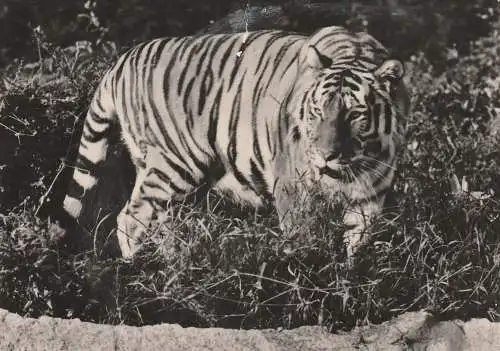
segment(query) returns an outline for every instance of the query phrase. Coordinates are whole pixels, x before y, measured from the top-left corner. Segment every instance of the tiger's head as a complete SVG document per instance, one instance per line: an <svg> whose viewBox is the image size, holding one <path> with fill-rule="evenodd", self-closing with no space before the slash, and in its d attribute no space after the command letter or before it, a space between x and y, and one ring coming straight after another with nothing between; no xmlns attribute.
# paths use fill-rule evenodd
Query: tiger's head
<svg viewBox="0 0 500 351"><path fill-rule="evenodd" d="M294 132L294 140L304 137L308 162L320 173L334 179L354 179L358 174L375 170L379 164L392 164L399 141L402 136L404 119L401 115L402 103L398 89L404 74L403 64L399 60L388 59L373 69L368 69L354 61L334 64L330 58L321 54L315 46L309 46L305 63L310 67L304 72L312 77L312 83L303 93L299 107L296 111L297 123Z"/></svg>

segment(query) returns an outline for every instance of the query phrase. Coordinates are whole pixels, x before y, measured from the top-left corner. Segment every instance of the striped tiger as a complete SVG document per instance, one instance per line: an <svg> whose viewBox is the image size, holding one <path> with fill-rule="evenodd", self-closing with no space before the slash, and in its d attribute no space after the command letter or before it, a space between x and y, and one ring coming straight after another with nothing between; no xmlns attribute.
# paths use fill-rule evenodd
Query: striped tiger
<svg viewBox="0 0 500 351"><path fill-rule="evenodd" d="M403 139L409 98L402 80L404 68L400 61L389 57L388 51L367 33L353 33L342 27L326 27L309 36L272 30L158 39L142 43L125 52L105 74L96 91L86 117L72 180L62 206L71 217L78 219L85 193L96 185L99 166L105 162L112 128L118 126L137 171L136 181L129 200L117 218L117 234L122 256L129 259L137 251L153 219L174 200L180 200L200 189L215 188L229 191L258 207L266 199L274 200L282 229L286 234L291 228L290 209L295 200L287 189L300 174L306 185L317 181L332 191L345 194L350 206L342 221L351 228L343 234L348 256L352 256L367 239L364 234L368 221L381 213L385 197L393 182L396 156Z"/></svg>

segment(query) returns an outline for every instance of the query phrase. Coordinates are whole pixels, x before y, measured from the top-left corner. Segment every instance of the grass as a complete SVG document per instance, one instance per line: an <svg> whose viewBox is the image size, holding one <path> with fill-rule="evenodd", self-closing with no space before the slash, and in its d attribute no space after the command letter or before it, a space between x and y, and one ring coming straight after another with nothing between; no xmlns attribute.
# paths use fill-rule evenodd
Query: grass
<svg viewBox="0 0 500 351"><path fill-rule="evenodd" d="M491 35L475 42L470 54L450 61L445 73L437 74L422 55L417 54L407 62L414 109L410 117L407 141L400 160L394 198L397 208L393 216L378 221L371 229L373 241L361 251L354 267L346 267L342 244L342 228L334 215L338 209L320 194L311 193L311 200L316 206L294 213L303 223L293 252L287 250L287 242L278 235L275 218L241 208L235 215L234 205L215 195L199 206L179 205L169 230L176 251L165 251L161 235L153 236L131 264L114 257L109 247L114 239L107 236L109 229L92 230L82 239L88 245L76 248L53 239L57 235L47 222L33 217L37 199L50 185L70 143L73 127L81 121L98 78L109 60L99 51L83 55L81 62L66 70L68 54L57 49L50 68L37 66L26 74L26 65L15 63L1 73L12 83L3 93L0 119L2 139L2 210L4 214L0 219L0 307L28 316L49 315L102 323L141 325L163 322L175 322L185 326L248 328L293 327L310 324L327 325L331 331L349 329L356 325L382 322L406 311L426 309L443 319L481 317L499 321L500 225L498 137L495 133L500 99L498 87L499 26ZM52 78L45 81L35 79L37 70Z"/></svg>

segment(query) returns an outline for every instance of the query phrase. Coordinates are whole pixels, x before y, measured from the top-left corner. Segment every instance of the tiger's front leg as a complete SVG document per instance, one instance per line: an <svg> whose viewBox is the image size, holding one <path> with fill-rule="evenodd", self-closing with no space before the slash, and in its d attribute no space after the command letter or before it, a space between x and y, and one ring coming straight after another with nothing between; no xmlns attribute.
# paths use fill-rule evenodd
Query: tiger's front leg
<svg viewBox="0 0 500 351"><path fill-rule="evenodd" d="M344 232L344 239L343 241L345 245L347 253L347 257L351 260L358 250L368 242L370 238L368 228L374 218L382 213L384 199L380 197L380 199L362 204L355 205L347 209L344 215L343 221L345 225L352 227Z"/></svg>
<svg viewBox="0 0 500 351"><path fill-rule="evenodd" d="M280 228L282 232L288 240L293 240L300 231L302 223L299 223L300 219L296 218L296 211L302 211L305 209L307 198L307 193L306 188L303 183L299 181L287 182L282 182L278 182L274 192L275 205L278 215Z"/></svg>
<svg viewBox="0 0 500 351"><path fill-rule="evenodd" d="M280 229L285 236L289 239L292 235L293 223L291 209L291 203L292 201L286 189L284 188L276 192L275 197L275 205L277 212Z"/></svg>

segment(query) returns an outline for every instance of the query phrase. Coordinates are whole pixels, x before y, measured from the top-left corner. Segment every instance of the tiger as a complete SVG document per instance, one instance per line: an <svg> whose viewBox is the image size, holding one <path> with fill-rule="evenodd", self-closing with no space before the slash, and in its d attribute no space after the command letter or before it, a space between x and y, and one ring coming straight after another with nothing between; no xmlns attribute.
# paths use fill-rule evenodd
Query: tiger
<svg viewBox="0 0 500 351"><path fill-rule="evenodd" d="M269 199L274 204L282 232L286 235L294 228L290 211L296 200L289 190L294 181L305 187L317 183L334 193L344 194L349 206L342 219L347 228L343 237L348 257L352 257L368 241L367 224L382 213L386 196L393 186L397 156L403 142L409 105L409 96L403 80L405 73L403 61L392 56L382 44L366 32L354 32L338 25L320 29L311 35L272 30L159 38L140 43L127 51L106 71L96 89L85 118L73 174L63 201L63 210L77 221L80 216L84 197L98 182L99 169L105 163L112 129L117 128L136 169L136 180L129 198L116 220L116 231L122 257L131 259L141 246L154 218L171 206L172 201L182 200L201 189L218 189L246 199L257 208Z"/></svg>

